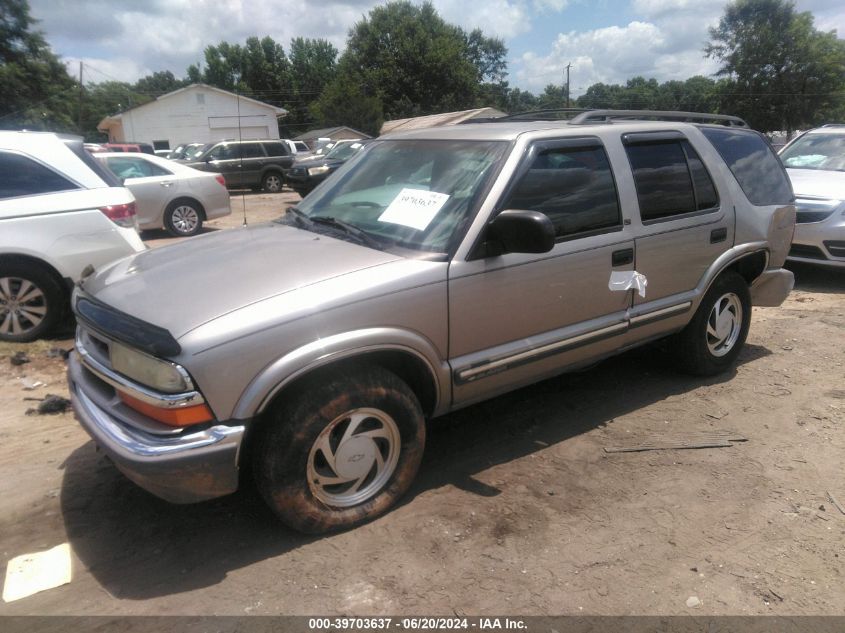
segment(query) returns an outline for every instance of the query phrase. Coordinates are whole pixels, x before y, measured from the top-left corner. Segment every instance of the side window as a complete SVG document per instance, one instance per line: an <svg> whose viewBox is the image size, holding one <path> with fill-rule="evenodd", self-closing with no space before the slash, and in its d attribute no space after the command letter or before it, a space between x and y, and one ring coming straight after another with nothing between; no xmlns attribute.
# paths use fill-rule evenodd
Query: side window
<svg viewBox="0 0 845 633"><path fill-rule="evenodd" d="M48 168L27 157L18 154L0 151L0 199L22 196L43 194L78 189L77 185Z"/></svg>
<svg viewBox="0 0 845 633"><path fill-rule="evenodd" d="M757 132L727 128L702 127L701 131L712 144L725 161L748 199L753 205L782 205L791 203L793 197L791 185L780 161L766 141Z"/></svg>
<svg viewBox="0 0 845 633"><path fill-rule="evenodd" d="M566 147L540 150L525 174L521 177L502 208L540 211L552 220L558 238L621 226L621 216L616 187L606 154L602 147Z"/></svg>
<svg viewBox="0 0 845 633"><path fill-rule="evenodd" d="M699 156L686 140L673 139L650 142L639 142L625 146L634 177L642 221L654 220L707 210L718 206L718 197L711 178Z"/></svg>
<svg viewBox="0 0 845 633"><path fill-rule="evenodd" d="M259 143L241 143L240 147L242 154L242 158L246 159L249 158L262 158L267 156Z"/></svg>
<svg viewBox="0 0 845 633"><path fill-rule="evenodd" d="M119 177L124 179L157 176L167 176L172 174L168 171L143 159L128 157L112 157L107 159L109 168Z"/></svg>
<svg viewBox="0 0 845 633"><path fill-rule="evenodd" d="M226 144L222 144L213 148L209 155L210 160L225 160L239 158L235 149L236 145Z"/></svg>
<svg viewBox="0 0 845 633"><path fill-rule="evenodd" d="M277 157L282 156L286 156L290 153L285 143L279 142L273 142L271 143L264 143L263 145L266 152L268 156Z"/></svg>

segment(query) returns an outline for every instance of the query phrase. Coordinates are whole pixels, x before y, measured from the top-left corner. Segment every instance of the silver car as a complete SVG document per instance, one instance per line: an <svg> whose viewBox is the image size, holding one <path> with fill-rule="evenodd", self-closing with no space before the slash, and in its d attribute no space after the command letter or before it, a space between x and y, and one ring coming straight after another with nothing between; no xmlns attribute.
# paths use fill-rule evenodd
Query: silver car
<svg viewBox="0 0 845 633"><path fill-rule="evenodd" d="M831 124L803 133L780 151L780 157L786 168L796 195L797 216L795 233L788 260L833 267L845 268L845 124Z"/></svg>
<svg viewBox="0 0 845 633"><path fill-rule="evenodd" d="M172 235L184 237L195 235L201 230L203 222L231 214L230 198L222 175L203 172L174 162L164 158L141 153L94 153L94 157L106 165L134 195L137 205L137 219L140 230L165 228Z"/></svg>
<svg viewBox="0 0 845 633"><path fill-rule="evenodd" d="M425 420L670 335L681 368L703 376L731 368L747 336L752 305L779 306L792 288L793 274L782 269L794 227L793 195L783 168L765 140L733 117L711 117L717 124L624 120L607 112L582 114L568 122L537 121L481 123L406 132L377 139L276 222L216 233L123 260L83 280L73 301L80 328L69 366L70 392L79 421L130 480L177 504L233 493L243 470L252 470L263 497L285 523L304 532L346 529L386 512L409 487L419 466L425 443Z"/></svg>

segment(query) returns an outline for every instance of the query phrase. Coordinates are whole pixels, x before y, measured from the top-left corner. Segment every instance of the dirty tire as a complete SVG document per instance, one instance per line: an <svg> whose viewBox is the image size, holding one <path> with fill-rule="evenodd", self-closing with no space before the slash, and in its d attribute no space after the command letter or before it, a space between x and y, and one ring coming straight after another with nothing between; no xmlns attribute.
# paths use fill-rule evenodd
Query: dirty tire
<svg viewBox="0 0 845 633"><path fill-rule="evenodd" d="M257 486L264 499L285 524L303 533L324 533L352 528L385 513L407 491L419 468L425 445L425 423L419 402L409 387L393 373L377 366L355 365L340 371L323 374L281 401L270 413L253 451L253 467Z"/></svg>
<svg viewBox="0 0 845 633"><path fill-rule="evenodd" d="M692 321L672 339L672 347L678 365L685 372L700 376L711 376L725 371L735 363L748 334L751 315L750 293L746 281L736 273L729 271L719 276L705 295Z"/></svg>
<svg viewBox="0 0 845 633"><path fill-rule="evenodd" d="M49 270L37 263L6 259L0 261L0 341L26 342L34 340L50 332L55 326L65 311L67 296L58 279Z"/></svg>
<svg viewBox="0 0 845 633"><path fill-rule="evenodd" d="M265 175L262 180L262 189L267 192L272 193L276 193L281 191L284 183L282 175L276 172L270 172Z"/></svg>
<svg viewBox="0 0 845 633"><path fill-rule="evenodd" d="M196 235L201 230L203 221L203 212L201 206L197 203L191 200L183 200L173 201L164 212L164 228L172 235L178 237L186 237Z"/></svg>

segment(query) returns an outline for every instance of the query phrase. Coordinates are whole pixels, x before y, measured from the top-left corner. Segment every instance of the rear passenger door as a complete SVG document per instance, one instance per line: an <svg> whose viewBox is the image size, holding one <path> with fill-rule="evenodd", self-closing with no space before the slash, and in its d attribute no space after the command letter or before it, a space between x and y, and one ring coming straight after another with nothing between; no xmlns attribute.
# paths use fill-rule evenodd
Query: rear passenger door
<svg viewBox="0 0 845 633"><path fill-rule="evenodd" d="M614 349L614 337L625 332L632 293L609 290L611 271L633 270L634 244L629 228L623 221L615 182L604 146L597 137L534 142L497 206L497 211L509 209L540 211L548 216L555 227L557 239L551 252L539 254L511 253L489 257L479 250L466 261L452 261L449 274L450 361L453 367L455 404L465 404L559 372L561 366L582 362Z"/></svg>
<svg viewBox="0 0 845 633"><path fill-rule="evenodd" d="M696 149L687 137L679 131L624 134L621 139L631 167L640 214L633 222L636 246L636 270L647 277L646 297L634 296L634 304L642 308L636 312L647 312L649 307L661 309L684 305L688 298L681 295L695 289L709 267L722 253L732 247L734 240L734 210L731 204L723 204L713 179Z"/></svg>

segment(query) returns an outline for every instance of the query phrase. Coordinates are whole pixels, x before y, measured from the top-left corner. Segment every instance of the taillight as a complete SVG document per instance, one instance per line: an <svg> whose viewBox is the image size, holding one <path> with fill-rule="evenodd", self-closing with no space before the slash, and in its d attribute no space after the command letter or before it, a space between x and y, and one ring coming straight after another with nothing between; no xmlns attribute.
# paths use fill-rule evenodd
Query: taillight
<svg viewBox="0 0 845 633"><path fill-rule="evenodd" d="M136 224L135 214L136 216L136 205L134 201L129 203L102 207L99 210L107 216L111 220L120 226L126 228L134 228Z"/></svg>
<svg viewBox="0 0 845 633"><path fill-rule="evenodd" d="M225 179L222 175L218 174L214 177L218 183L224 187L226 187L226 184Z"/></svg>

